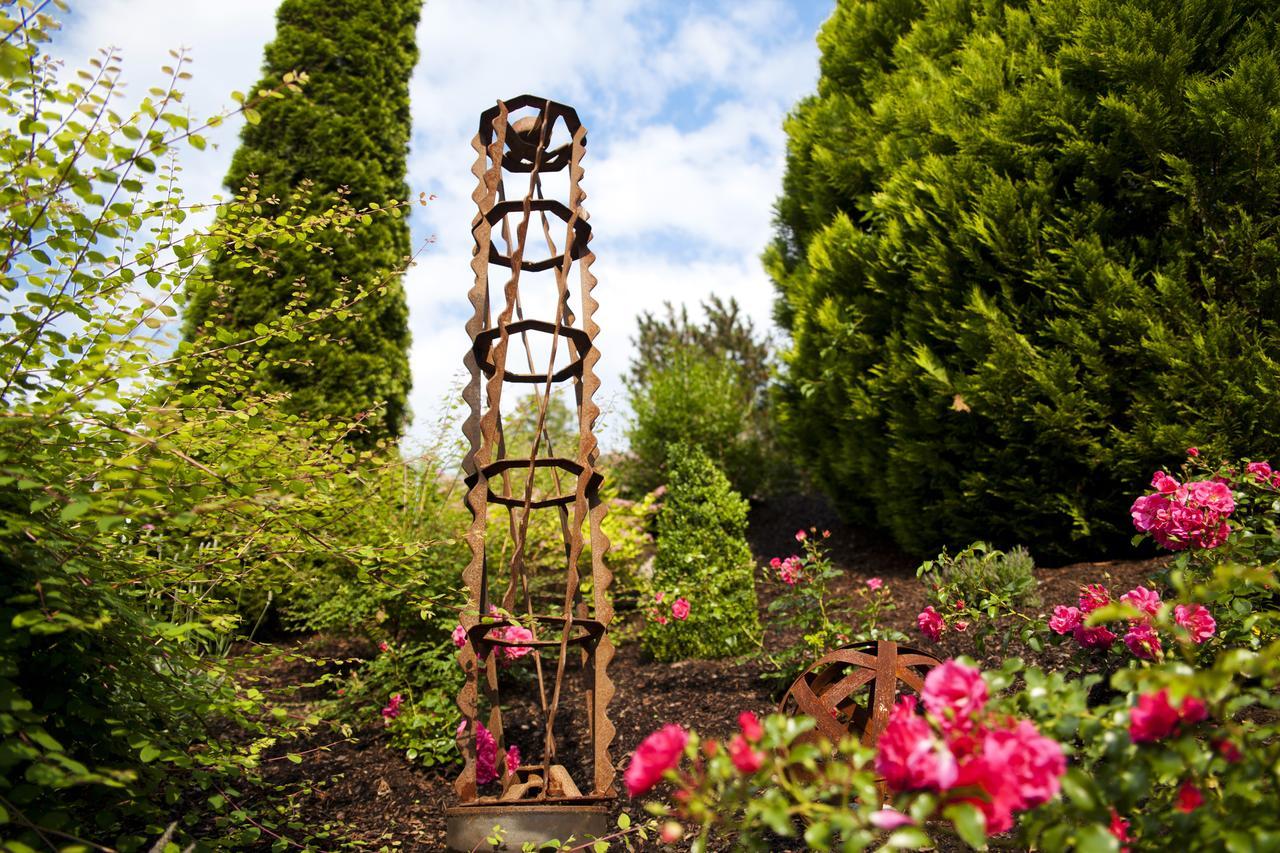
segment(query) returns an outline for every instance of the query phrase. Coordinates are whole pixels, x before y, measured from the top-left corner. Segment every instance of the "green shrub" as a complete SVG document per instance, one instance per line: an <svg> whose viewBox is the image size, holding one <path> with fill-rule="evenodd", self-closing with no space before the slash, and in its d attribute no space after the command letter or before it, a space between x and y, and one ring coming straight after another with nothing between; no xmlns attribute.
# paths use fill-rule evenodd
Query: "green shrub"
<svg viewBox="0 0 1280 853"><path fill-rule="evenodd" d="M1034 574L1035 563L1028 550L1020 545L1006 552L994 549L988 543L978 542L953 555L944 550L933 560L922 563L917 574L929 582L948 588L951 601L959 599L983 609L985 599L996 598L1020 607L1031 608L1039 607L1040 599Z"/></svg>
<svg viewBox="0 0 1280 853"><path fill-rule="evenodd" d="M671 449L671 474L668 490L658 517L658 538L653 581L654 592L663 594L664 608L682 597L690 602L690 613L684 620L664 616L665 624L651 619L645 626L642 639L644 649L659 661L743 655L758 648L760 634L754 578L754 561L746 540L747 504L730 486L726 477L703 451L694 446L678 445Z"/></svg>
<svg viewBox="0 0 1280 853"><path fill-rule="evenodd" d="M694 347L676 347L669 352L666 362L648 369L644 383L628 385L632 419L627 432L631 457L622 466L624 479L632 493L643 494L667 482L671 474L670 452L675 444L683 442L703 450L725 473L736 490L749 495L762 483L764 473L762 443L752 427L752 397L737 365L724 355L710 354Z"/></svg>
<svg viewBox="0 0 1280 853"><path fill-rule="evenodd" d="M884 526L909 551L924 556L954 541L1023 542L1043 557L1087 554L1125 545L1129 483L1176 462L1181 448L1195 444L1226 457L1280 452L1280 395L1268 392L1280 382L1280 112L1280 6L1263 0L1043 0L1033 3L842 0L818 37L822 52L819 88L788 119L788 165L768 267L779 289L778 321L790 334L778 416L793 448L848 515Z"/></svg>

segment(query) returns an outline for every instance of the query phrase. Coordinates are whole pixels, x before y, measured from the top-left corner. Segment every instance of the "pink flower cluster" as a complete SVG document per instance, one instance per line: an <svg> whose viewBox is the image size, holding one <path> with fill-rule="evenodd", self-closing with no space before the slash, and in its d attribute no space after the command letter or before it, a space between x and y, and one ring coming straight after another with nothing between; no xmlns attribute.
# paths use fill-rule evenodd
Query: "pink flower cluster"
<svg viewBox="0 0 1280 853"><path fill-rule="evenodd" d="M1268 461L1246 463L1245 470L1247 475L1258 484L1270 486L1274 488L1280 488L1280 471L1274 471Z"/></svg>
<svg viewBox="0 0 1280 853"><path fill-rule="evenodd" d="M676 767L688 741L688 734L677 724L667 724L647 737L636 749L624 774L624 779L629 795L635 797L648 791L661 780L666 771Z"/></svg>
<svg viewBox="0 0 1280 853"><path fill-rule="evenodd" d="M647 615L649 620L662 625L668 624L669 620L665 613L657 606L664 602L666 594L663 590L655 594L654 606L651 606ZM678 597L671 605L670 610L671 618L680 621L686 620L691 611L691 604L685 597Z"/></svg>
<svg viewBox="0 0 1280 853"><path fill-rule="evenodd" d="M916 696L900 698L880 739L875 768L895 791L920 790L951 793L955 801L972 803L985 814L988 834L1003 833L1012 827L1014 813L1040 805L1057 795L1067 763L1059 743L1040 734L1032 722L1002 717L985 712L989 693L980 671L950 660L929 672L921 696L925 714L916 713Z"/></svg>
<svg viewBox="0 0 1280 853"><path fill-rule="evenodd" d="M389 704L380 711L384 719L384 723L388 723L399 716L403 699L401 695L397 693L390 697Z"/></svg>
<svg viewBox="0 0 1280 853"><path fill-rule="evenodd" d="M802 558L796 555L784 558L775 557L770 560L770 567L778 573L779 579L788 585L793 586L804 579L803 564Z"/></svg>
<svg viewBox="0 0 1280 853"><path fill-rule="evenodd" d="M1133 743L1155 742L1180 732L1184 726L1191 726L1206 719L1208 712L1204 702L1194 697L1186 697L1176 709L1171 703L1167 688L1153 693L1140 695L1136 705L1130 713L1129 733Z"/></svg>
<svg viewBox="0 0 1280 853"><path fill-rule="evenodd" d="M1101 583L1081 587L1078 607L1059 605L1055 607L1049 620L1049 628L1059 635L1071 634L1082 647L1093 649L1108 649L1118 636L1104 625L1088 627L1084 624L1088 614L1111 601L1110 592ZM1123 642L1133 655L1141 659L1152 660L1163 654L1161 640L1151 620L1159 613L1162 604L1159 592L1139 586L1120 596L1119 600L1139 611L1139 616L1130 620ZM1174 622L1186 630L1191 640L1197 644L1203 643L1215 634L1217 624L1208 609L1199 604L1181 605L1174 607Z"/></svg>
<svg viewBox="0 0 1280 853"><path fill-rule="evenodd" d="M476 725L476 784L487 784L498 779L499 775L497 768L497 743L495 737L478 719ZM520 764L521 758L518 746L512 745L506 750L505 757L506 774L513 775ZM467 723L464 719L457 728L457 733L460 738L465 731Z"/></svg>
<svg viewBox="0 0 1280 853"><path fill-rule="evenodd" d="M765 753L755 747L763 736L763 729L754 713L744 710L738 717L740 732L731 739L728 745L728 753L737 771L747 774L754 774L764 765Z"/></svg>
<svg viewBox="0 0 1280 853"><path fill-rule="evenodd" d="M495 628L487 634L488 639L496 639L512 643L531 641L535 639L532 631L518 624L514 624L499 628ZM529 646L512 645L499 647L501 656L500 661L508 663L519 659L533 651L533 647ZM455 646L461 648L467 644L468 636L465 628L460 624L454 628L451 637ZM491 608L491 615L500 616L496 608Z"/></svg>
<svg viewBox="0 0 1280 853"><path fill-rule="evenodd" d="M948 627L947 619L930 604L917 617L917 626L930 640L937 642ZM964 620L955 619L950 626L956 631L962 633L967 630L969 623ZM964 607L964 601L958 602L955 606L959 609Z"/></svg>
<svg viewBox="0 0 1280 853"><path fill-rule="evenodd" d="M1135 529L1149 534L1162 546L1171 550L1183 550L1190 546L1201 548L1214 548L1224 543L1231 532L1226 519L1234 510L1235 505L1230 486L1218 480L1193 481L1183 484L1166 472L1158 471L1153 476L1151 485L1156 491L1136 499L1130 508ZM1267 463L1251 463L1250 467ZM1271 470L1267 465L1267 477Z"/></svg>

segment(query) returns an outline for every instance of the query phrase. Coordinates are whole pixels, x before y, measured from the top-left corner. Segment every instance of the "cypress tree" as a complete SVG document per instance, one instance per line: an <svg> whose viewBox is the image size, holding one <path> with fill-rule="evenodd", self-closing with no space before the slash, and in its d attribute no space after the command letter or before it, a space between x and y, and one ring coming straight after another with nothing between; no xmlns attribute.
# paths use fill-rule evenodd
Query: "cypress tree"
<svg viewBox="0 0 1280 853"><path fill-rule="evenodd" d="M1280 451L1280 110L1280 7L1268 0L842 0L818 37L822 53L819 91L799 104L787 123L788 166L767 265L778 287L777 320L790 334L778 411L789 441L850 516L887 527L904 547L919 554L981 538L1029 545L1041 556L1068 557L1118 547L1132 534L1127 508L1156 468L1178 465L1189 444L1211 457L1263 457Z"/></svg>
<svg viewBox="0 0 1280 853"><path fill-rule="evenodd" d="M408 83L417 58L415 35L422 0L284 0L278 10L276 39L266 47L262 81L254 91L276 88L287 71L306 71L310 77L301 94L266 101L257 109L261 120L245 125L225 183L230 192L256 186L260 198L320 212L343 196L355 209L407 198L406 158L411 129ZM257 370L262 390L289 392L289 410L345 419L368 413L358 444L399 437L407 420L407 396L410 386L408 313L399 271L410 253L409 226L403 214L391 213L375 216L348 234L320 235L323 253L295 243L274 248L269 275L246 267L233 246L211 262L207 284L198 286L189 295L184 327L188 340L222 327L237 335L249 335L257 325L280 316L298 292L303 310L325 309L359 286L373 290L351 313L333 314L295 341L274 340Z"/></svg>

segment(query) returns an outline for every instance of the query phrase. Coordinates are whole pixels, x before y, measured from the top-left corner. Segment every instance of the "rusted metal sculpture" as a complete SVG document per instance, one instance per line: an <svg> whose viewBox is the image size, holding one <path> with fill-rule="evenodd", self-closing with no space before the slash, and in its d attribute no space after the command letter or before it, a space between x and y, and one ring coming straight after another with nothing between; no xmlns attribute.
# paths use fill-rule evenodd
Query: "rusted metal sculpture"
<svg viewBox="0 0 1280 853"><path fill-rule="evenodd" d="M805 714L816 719L815 737L821 736L833 744L850 735L855 735L867 746L875 745L887 724L901 683L918 693L922 690L924 675L941 662L925 653L887 640L853 645L832 651L813 664L794 681L781 702L780 710L788 715Z"/></svg>
<svg viewBox="0 0 1280 853"><path fill-rule="evenodd" d="M607 508L599 497L598 449L592 428L600 410L592 398L598 388L593 262L581 180L586 131L572 107L525 94L483 112L473 146L475 153L474 284L468 296L475 311L466 326L473 345L465 360L471 378L463 396L471 411L463 429L471 447L464 463L471 522L467 538L472 558L462 574L469 602L462 619L467 641L458 654L467 678L457 701L465 720L458 739L466 763L454 786L461 804L450 811L450 847L467 850L497 822L508 830L507 841L517 846L521 836L584 836L607 815L606 803L614 796L615 771L608 752L615 730L606 713L615 688L606 671L614 652L607 630L613 614L608 592L612 577L603 559L608 543L600 528ZM503 727L503 663L521 653L511 666L533 669L541 755L527 755L518 767L506 767L508 736ZM531 565L526 545L532 514L541 510L557 513L564 553L551 570ZM508 455L503 419L520 387L531 387L537 425L527 454ZM556 456L546 420L553 393L567 388L573 392L578 437L571 456ZM569 733L576 750L587 744L587 767L576 777L558 758L557 716L571 699L585 703L580 729ZM496 741L497 781L485 785L477 774L478 723L483 723ZM529 292L531 279L555 291L551 316L525 317L525 307L547 294ZM506 509L505 548L486 541L490 506ZM557 592L555 605L544 609L533 588L537 571L542 590L549 583ZM546 197L543 184L553 177L568 188L563 198ZM566 667L582 668L578 690L566 689ZM544 363L535 363L534 349L549 353ZM534 483L555 484L544 495ZM506 554L500 566L492 555ZM523 629L512 639L513 625Z"/></svg>

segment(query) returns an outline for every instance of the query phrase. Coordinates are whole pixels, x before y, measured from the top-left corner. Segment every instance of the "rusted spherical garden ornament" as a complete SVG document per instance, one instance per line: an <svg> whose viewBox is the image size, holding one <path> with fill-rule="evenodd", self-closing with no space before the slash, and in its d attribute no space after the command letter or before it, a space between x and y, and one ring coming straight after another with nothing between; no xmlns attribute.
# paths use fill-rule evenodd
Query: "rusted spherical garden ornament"
<svg viewBox="0 0 1280 853"><path fill-rule="evenodd" d="M850 735L858 737L863 745L874 746L884 730L902 684L918 694L923 688L923 682L928 670L940 664L937 659L921 651L889 641L880 641L855 644L837 649L825 655L807 669L794 681L781 702L780 711L790 715L806 714L814 718L817 724L811 738L823 737L833 744Z"/></svg>

